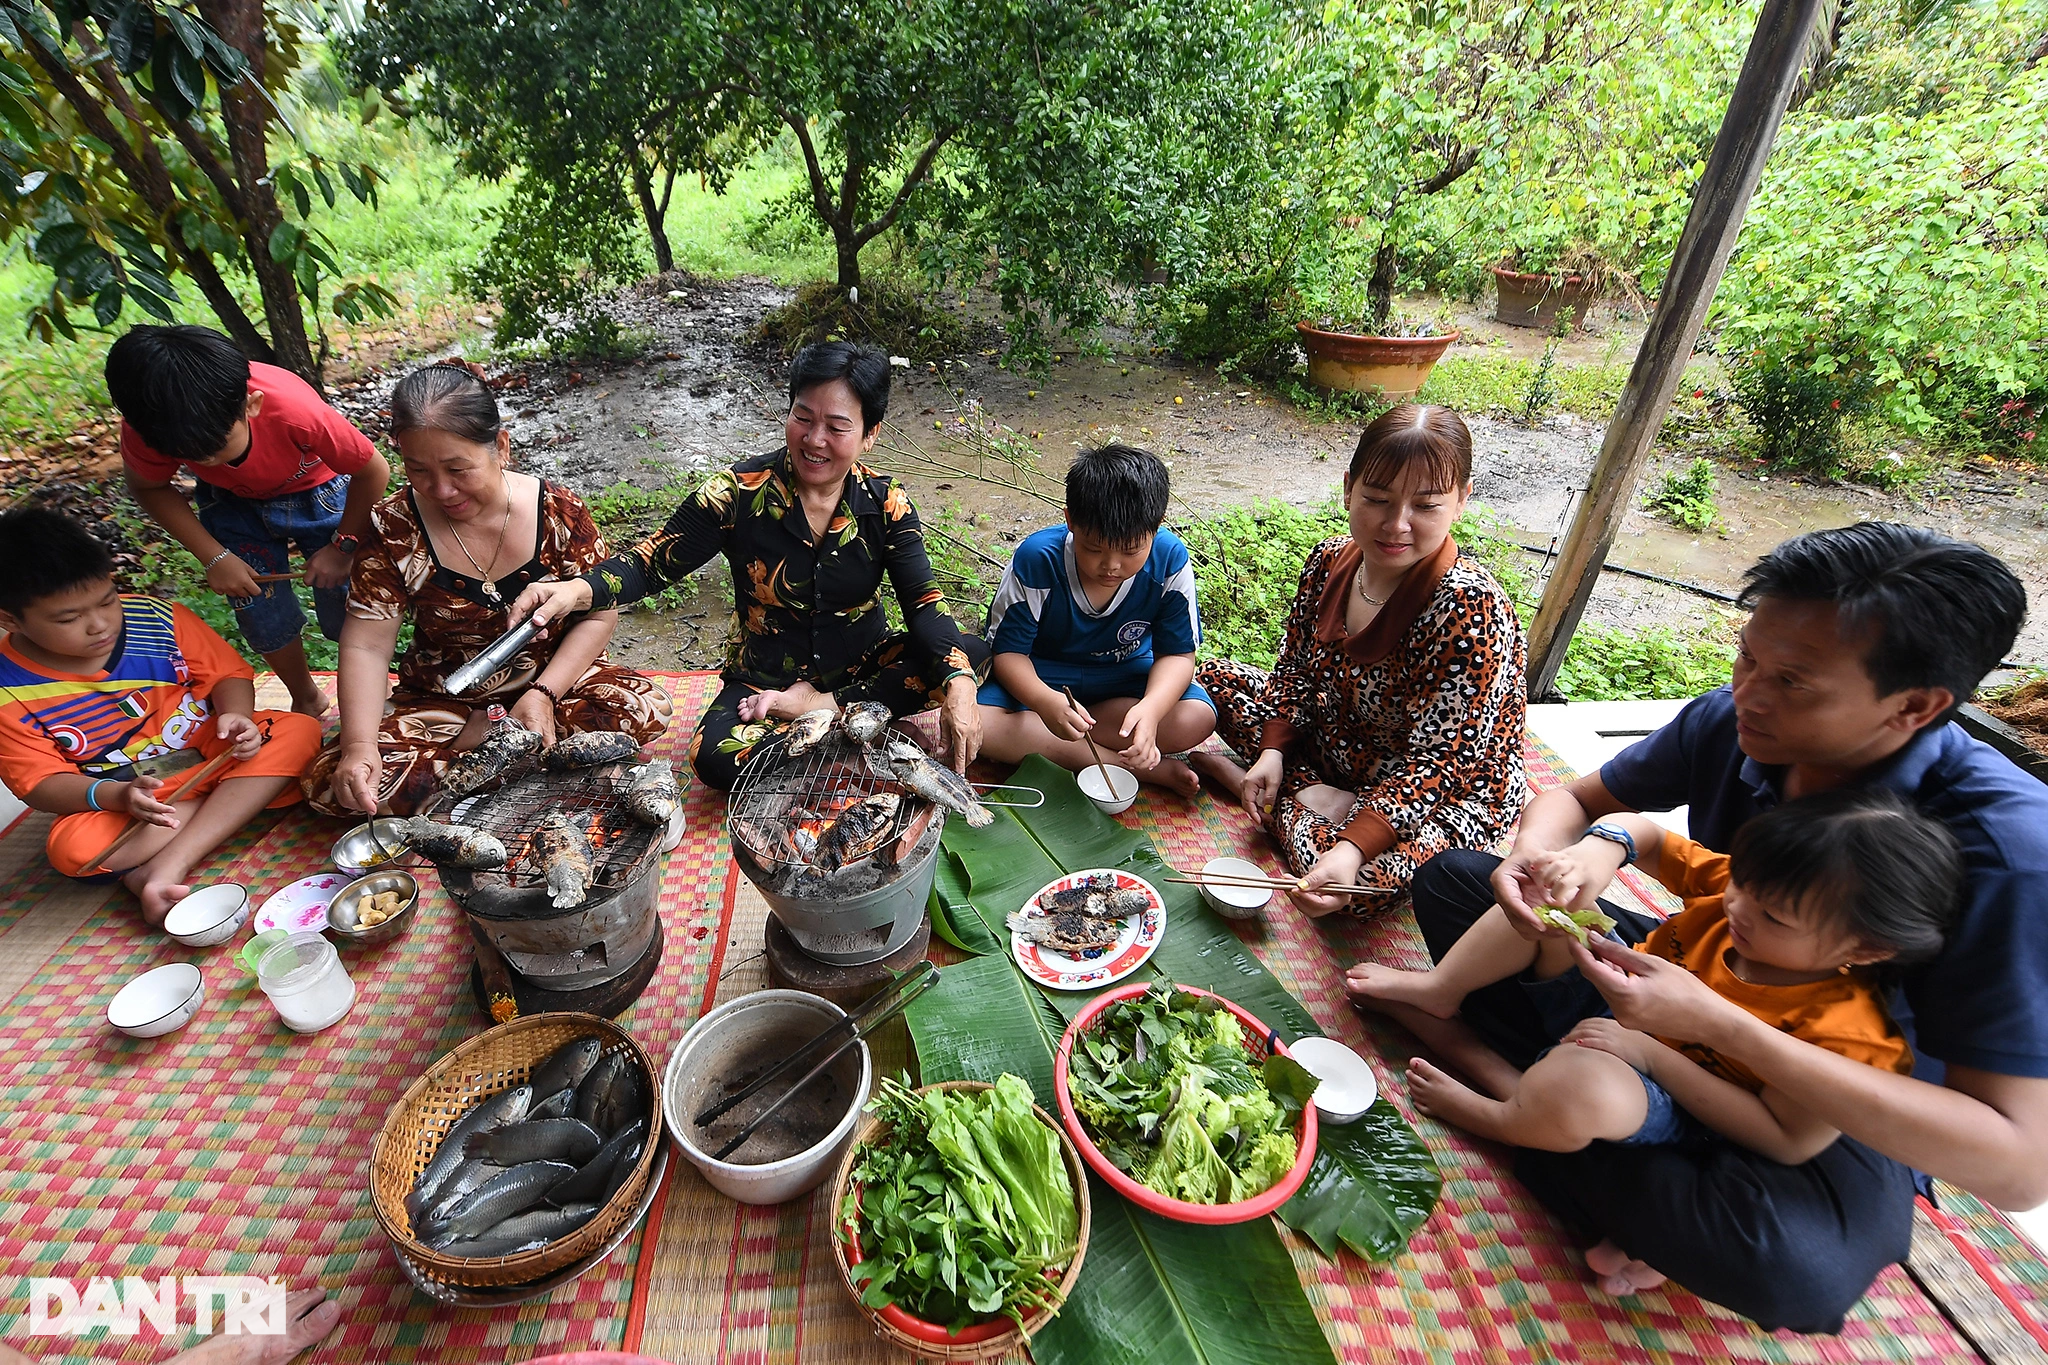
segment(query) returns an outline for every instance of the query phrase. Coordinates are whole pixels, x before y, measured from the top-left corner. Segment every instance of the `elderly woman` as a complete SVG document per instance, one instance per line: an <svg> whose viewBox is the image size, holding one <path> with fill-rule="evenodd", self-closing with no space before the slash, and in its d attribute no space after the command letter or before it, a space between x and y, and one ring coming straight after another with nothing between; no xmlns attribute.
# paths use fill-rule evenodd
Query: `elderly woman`
<svg viewBox="0 0 2048 1365"><path fill-rule="evenodd" d="M616 612L601 612L544 629L501 670L459 698L448 694L444 679L510 628L509 604L535 580L573 577L604 561L608 551L584 504L567 490L510 469L510 444L489 386L472 367L446 363L424 367L399 383L391 397L391 426L408 485L378 503L353 569L338 670L341 716L339 739L320 754L302 784L312 805L326 812L412 813L432 794L447 762L482 739L494 707L553 742L561 732L624 730L645 744L663 734L670 720L670 698L651 680L609 662L602 654L616 624ZM411 616L414 639L398 662L398 683L386 699L387 677L402 623Z"/></svg>
<svg viewBox="0 0 2048 1365"><path fill-rule="evenodd" d="M1271 673L1227 660L1208 661L1196 673L1218 706L1218 734L1239 754L1256 758L1248 772L1218 754L1195 754L1195 767L1267 826L1302 885L1292 897L1311 916L1344 908L1363 916L1404 903L1416 867L1448 847L1483 849L1504 835L1518 816L1524 796L1525 643L1512 603L1485 568L1461 552L1448 533L1471 493L1471 440L1462 418L1442 407L1400 405L1371 423L1358 443L1342 488L1351 534L1326 541L1310 553ZM1353 897L1318 888L1362 884L1374 894Z"/></svg>
<svg viewBox="0 0 2048 1365"><path fill-rule="evenodd" d="M784 448L747 459L712 477L678 508L661 531L569 583L536 583L520 596L512 616L549 620L654 594L722 553L731 568L736 626L720 691L697 727L689 752L696 774L709 785L730 791L749 750L780 720L861 700L879 701L899 716L937 707L949 760L962 773L980 747L976 678L989 657L983 640L960 631L934 581L917 514L900 483L860 463L873 446L889 398L889 365L883 353L842 341L807 346L792 361ZM906 629L890 633L880 594L885 573L895 590Z"/></svg>

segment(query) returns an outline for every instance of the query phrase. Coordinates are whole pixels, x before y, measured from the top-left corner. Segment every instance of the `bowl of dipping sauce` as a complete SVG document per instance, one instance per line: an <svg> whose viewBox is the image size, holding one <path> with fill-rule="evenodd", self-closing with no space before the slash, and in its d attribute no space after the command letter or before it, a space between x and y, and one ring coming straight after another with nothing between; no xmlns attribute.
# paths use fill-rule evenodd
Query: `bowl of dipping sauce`
<svg viewBox="0 0 2048 1365"><path fill-rule="evenodd" d="M187 1024L204 1002L205 990L201 972L190 963L173 963L148 971L123 987L108 1004L107 1015L110 1025L128 1036L145 1039L167 1034Z"/></svg>
<svg viewBox="0 0 2048 1365"><path fill-rule="evenodd" d="M1248 860L1232 857L1219 857L1206 862L1201 870L1202 881L1199 887L1203 900L1219 914L1229 919L1253 919L1270 902L1274 893L1271 888L1261 887L1210 884L1210 878L1245 879L1270 878L1269 874Z"/></svg>
<svg viewBox="0 0 2048 1365"><path fill-rule="evenodd" d="M404 852L403 836L408 821L397 817L381 817L357 826L342 835L333 845L331 859L336 869L347 876L359 877L394 860Z"/></svg>
<svg viewBox="0 0 2048 1365"><path fill-rule="evenodd" d="M327 907L328 928L342 945L361 946L385 942L402 935L408 929L419 895L417 880L408 872L395 868L371 872L349 883L334 895Z"/></svg>
<svg viewBox="0 0 2048 1365"><path fill-rule="evenodd" d="M1129 770L1113 765L1091 765L1077 774L1077 783L1084 794L1105 814L1116 815L1126 810L1134 803L1139 791L1139 778ZM1109 779L1105 783L1105 771Z"/></svg>
<svg viewBox="0 0 2048 1365"><path fill-rule="evenodd" d="M199 887L171 906L163 925L164 932L178 943L190 947L210 947L228 941L238 932L249 916L252 904L247 888L239 884L223 883Z"/></svg>

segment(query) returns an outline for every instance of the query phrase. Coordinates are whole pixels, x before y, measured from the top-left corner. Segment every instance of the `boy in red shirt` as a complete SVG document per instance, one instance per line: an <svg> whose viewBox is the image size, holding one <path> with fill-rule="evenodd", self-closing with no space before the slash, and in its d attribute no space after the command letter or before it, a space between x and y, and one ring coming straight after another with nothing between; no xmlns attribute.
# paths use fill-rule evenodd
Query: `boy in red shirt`
<svg viewBox="0 0 2048 1365"><path fill-rule="evenodd" d="M122 414L121 451L129 489L142 508L204 565L209 588L230 598L246 640L290 689L294 711L318 718L330 704L310 675L301 638L306 619L288 583L259 583L254 575L286 573L293 544L300 549L323 635L338 640L354 553L390 477L387 465L365 436L296 374L274 366L250 363L228 337L201 326L141 326L133 328L110 348L104 371L110 394ZM198 480L197 511L171 482L182 466Z"/></svg>
<svg viewBox="0 0 2048 1365"><path fill-rule="evenodd" d="M58 814L46 844L52 866L67 876L89 879L115 873L138 896L145 920L154 927L189 890L187 878L200 859L264 808L298 802L298 779L321 743L319 721L298 713L254 710L253 670L232 647L182 604L117 592L109 552L78 523L42 508L0 512L0 543L9 551L0 576L0 745L0 779L32 808ZM168 805L154 794L227 750L234 758ZM93 863L133 819L145 828L99 867Z"/></svg>

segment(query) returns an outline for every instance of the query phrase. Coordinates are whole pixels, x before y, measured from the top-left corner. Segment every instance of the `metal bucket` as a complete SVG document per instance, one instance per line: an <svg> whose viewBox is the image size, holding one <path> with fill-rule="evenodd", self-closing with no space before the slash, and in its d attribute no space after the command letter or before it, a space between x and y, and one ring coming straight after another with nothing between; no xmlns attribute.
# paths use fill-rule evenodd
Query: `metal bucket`
<svg viewBox="0 0 2048 1365"><path fill-rule="evenodd" d="M805 954L832 965L860 965L883 959L909 943L923 921L936 870L943 818L934 818L924 838L892 880L871 891L841 899L799 897L777 894L746 857L737 861L755 883L775 915Z"/></svg>

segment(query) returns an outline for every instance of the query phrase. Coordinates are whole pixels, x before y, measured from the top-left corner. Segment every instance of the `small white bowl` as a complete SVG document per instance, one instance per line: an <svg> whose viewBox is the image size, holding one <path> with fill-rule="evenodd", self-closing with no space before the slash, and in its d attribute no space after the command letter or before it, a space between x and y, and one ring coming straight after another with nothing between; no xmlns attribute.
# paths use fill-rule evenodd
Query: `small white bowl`
<svg viewBox="0 0 2048 1365"><path fill-rule="evenodd" d="M1091 765L1077 774L1078 785L1085 795L1105 814L1116 815L1126 810L1135 802L1141 784L1135 774L1124 768L1113 765ZM1109 778L1109 786L1104 781L1105 770Z"/></svg>
<svg viewBox="0 0 2048 1365"><path fill-rule="evenodd" d="M1254 919L1271 900L1274 894L1271 888L1210 885L1206 879L1213 877L1244 878L1262 878L1270 875L1249 860L1232 857L1218 857L1204 864L1201 874L1204 879L1199 889L1203 899L1223 917L1233 919Z"/></svg>
<svg viewBox="0 0 2048 1365"><path fill-rule="evenodd" d="M148 971L122 988L107 1006L108 1023L121 1032L135 1038L154 1038L174 1031L189 1022L204 1002L205 992L202 975L191 963L173 963Z"/></svg>
<svg viewBox="0 0 2048 1365"><path fill-rule="evenodd" d="M1290 1055L1321 1082L1312 1099L1322 1120L1334 1124L1348 1124L1363 1116L1377 1099L1377 1082L1370 1066L1357 1052L1331 1037L1312 1036L1303 1038L1290 1045Z"/></svg>
<svg viewBox="0 0 2048 1365"><path fill-rule="evenodd" d="M232 939L248 918L252 904L247 888L238 884L222 883L197 888L170 908L163 925L164 932L177 942L188 947L210 947Z"/></svg>

